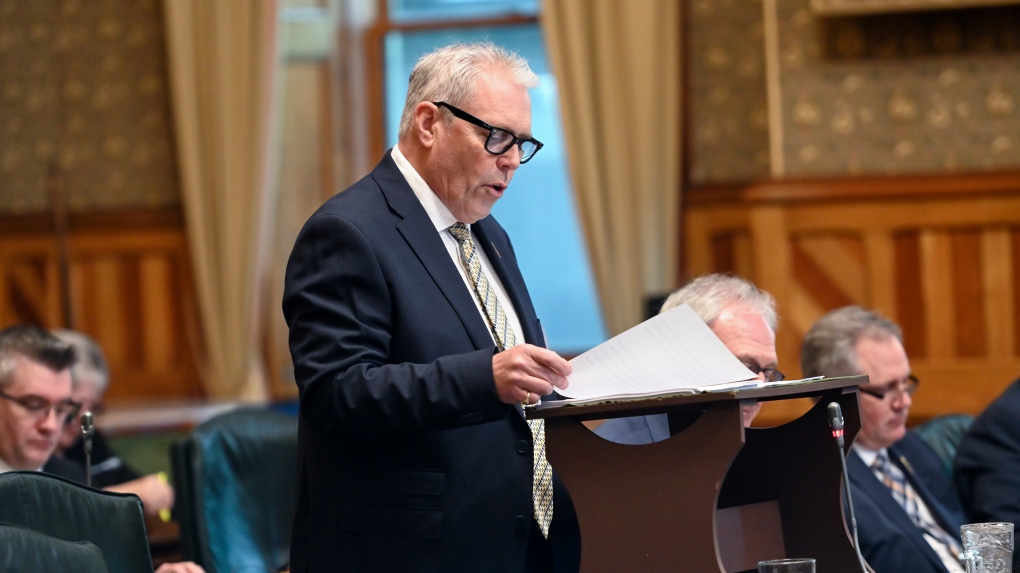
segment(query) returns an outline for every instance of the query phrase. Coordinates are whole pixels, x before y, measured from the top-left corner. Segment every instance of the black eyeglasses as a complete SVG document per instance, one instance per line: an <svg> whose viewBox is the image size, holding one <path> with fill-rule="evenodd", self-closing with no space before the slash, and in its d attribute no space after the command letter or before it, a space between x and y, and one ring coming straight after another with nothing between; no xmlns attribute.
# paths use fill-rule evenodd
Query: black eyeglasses
<svg viewBox="0 0 1020 573"><path fill-rule="evenodd" d="M54 404L39 396L32 395L20 397L14 397L0 390L0 396L19 405L32 416L38 420L48 417L51 408L55 413L58 419L64 423L69 423L74 419L82 405L70 400L62 401Z"/></svg>
<svg viewBox="0 0 1020 573"><path fill-rule="evenodd" d="M746 363L743 365L756 375L762 373L766 383L767 382L777 382L785 379L785 374L774 368L762 368L753 363Z"/></svg>
<svg viewBox="0 0 1020 573"><path fill-rule="evenodd" d="M456 117L490 131L484 146L487 152L494 155L500 155L506 152L515 145L519 145L521 165L527 162L544 146L541 142L532 138L522 138L505 129L495 127L466 112L455 107L445 102L431 102L438 107L445 107Z"/></svg>
<svg viewBox="0 0 1020 573"><path fill-rule="evenodd" d="M913 395L917 389L919 382L918 378L912 374L900 381L891 383L883 388L866 388L859 385L859 391L865 394L872 396L881 400L889 399L889 401L893 401L905 394L909 395Z"/></svg>

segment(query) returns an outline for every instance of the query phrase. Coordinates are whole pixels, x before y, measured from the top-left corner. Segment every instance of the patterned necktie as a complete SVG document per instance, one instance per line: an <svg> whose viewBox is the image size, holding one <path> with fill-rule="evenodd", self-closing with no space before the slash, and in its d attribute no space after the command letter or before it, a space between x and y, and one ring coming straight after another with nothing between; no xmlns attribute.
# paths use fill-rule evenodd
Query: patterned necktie
<svg viewBox="0 0 1020 573"><path fill-rule="evenodd" d="M448 228L449 233L459 242L461 258L473 287L474 293L484 310L493 336L500 351L517 345L516 336L485 274L482 270L479 256L470 231L465 224L458 222ZM546 457L544 419L528 421L533 436L534 448L533 475L533 494L534 516L542 532L543 536L547 538L553 514L552 469Z"/></svg>
<svg viewBox="0 0 1020 573"><path fill-rule="evenodd" d="M936 523L924 517L919 510L919 499L915 490L908 484L904 474L899 468L892 464L886 452L881 450L871 466L886 487L890 489L893 497L904 510L913 523L926 534L934 538L940 543L948 548L953 556L959 556L962 550L960 543Z"/></svg>

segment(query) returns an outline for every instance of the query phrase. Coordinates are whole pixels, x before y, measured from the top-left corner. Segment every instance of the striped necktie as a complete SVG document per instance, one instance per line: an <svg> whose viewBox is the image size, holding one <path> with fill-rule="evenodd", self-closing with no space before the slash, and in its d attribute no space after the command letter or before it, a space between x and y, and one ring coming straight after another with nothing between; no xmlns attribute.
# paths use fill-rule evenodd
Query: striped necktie
<svg viewBox="0 0 1020 573"><path fill-rule="evenodd" d="M922 515L918 508L920 500L914 488L909 485L904 474L900 468L892 464L886 452L881 450L872 465L872 468L885 486L890 489L893 497L904 510L915 526L948 548L953 556L959 556L962 550L961 544L940 526Z"/></svg>
<svg viewBox="0 0 1020 573"><path fill-rule="evenodd" d="M517 345L516 336L497 297L481 267L480 257L470 231L465 224L458 222L448 228L449 233L457 240L462 261L472 284L474 293L485 312L491 332L500 351ZM546 457L544 419L528 420L533 437L534 447L533 476L533 494L534 516L544 537L548 537L549 529L553 515L552 469Z"/></svg>

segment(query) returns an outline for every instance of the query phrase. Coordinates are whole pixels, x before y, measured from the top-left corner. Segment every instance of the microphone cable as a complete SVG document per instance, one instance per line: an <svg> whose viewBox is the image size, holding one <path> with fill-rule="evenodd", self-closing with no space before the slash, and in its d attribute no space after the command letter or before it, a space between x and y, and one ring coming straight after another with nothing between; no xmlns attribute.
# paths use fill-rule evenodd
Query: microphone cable
<svg viewBox="0 0 1020 573"><path fill-rule="evenodd" d="M844 448L844 422L839 402L830 402L827 406L830 426L837 445L841 464L841 472L847 506L850 518L853 545L862 573L869 573L864 559L860 551L856 519L852 499L851 489L847 472Z"/></svg>

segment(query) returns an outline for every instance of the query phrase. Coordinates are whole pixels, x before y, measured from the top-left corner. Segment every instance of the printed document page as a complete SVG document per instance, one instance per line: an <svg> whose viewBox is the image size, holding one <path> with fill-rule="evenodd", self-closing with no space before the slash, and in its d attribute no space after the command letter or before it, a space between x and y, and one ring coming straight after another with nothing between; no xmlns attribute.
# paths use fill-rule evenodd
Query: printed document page
<svg viewBox="0 0 1020 573"><path fill-rule="evenodd" d="M573 371L569 378L569 387L557 392L571 402L643 397L659 395L674 395L707 391L761 386L755 375L734 356L690 307L685 304L660 314L630 329L571 360Z"/></svg>

